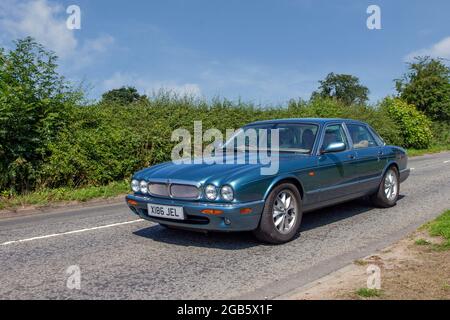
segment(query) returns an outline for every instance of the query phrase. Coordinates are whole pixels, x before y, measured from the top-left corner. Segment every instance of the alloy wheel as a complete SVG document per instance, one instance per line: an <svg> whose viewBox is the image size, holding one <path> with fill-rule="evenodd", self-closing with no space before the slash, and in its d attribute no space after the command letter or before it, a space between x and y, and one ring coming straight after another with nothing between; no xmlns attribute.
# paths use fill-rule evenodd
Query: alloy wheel
<svg viewBox="0 0 450 320"><path fill-rule="evenodd" d="M291 191L287 190L280 191L275 199L273 207L273 221L276 228L280 233L285 234L289 233L292 229L295 224L297 218L298 208L297 202L294 195Z"/></svg>

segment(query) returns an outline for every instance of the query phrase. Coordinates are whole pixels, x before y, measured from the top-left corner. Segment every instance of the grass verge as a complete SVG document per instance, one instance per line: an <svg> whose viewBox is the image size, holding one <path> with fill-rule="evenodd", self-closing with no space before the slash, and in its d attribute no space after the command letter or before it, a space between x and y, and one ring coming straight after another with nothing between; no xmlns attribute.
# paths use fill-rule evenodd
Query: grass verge
<svg viewBox="0 0 450 320"><path fill-rule="evenodd" d="M429 245L430 243L430 242L424 239L417 239L416 241L415 239L415 244L421 246Z"/></svg>
<svg viewBox="0 0 450 320"><path fill-rule="evenodd" d="M381 290L376 289L362 288L361 288L356 291L356 293L357 295L364 298L379 297L381 297L382 293Z"/></svg>
<svg viewBox="0 0 450 320"><path fill-rule="evenodd" d="M411 148L407 149L407 153L409 157L419 156L427 154L430 154L437 153L450 150L450 145L435 145L425 149L415 149Z"/></svg>
<svg viewBox="0 0 450 320"><path fill-rule="evenodd" d="M444 243L435 246L436 249L443 250L450 250L450 210L448 210L436 219L428 223L424 226L428 231L431 236L438 236L444 239Z"/></svg>
<svg viewBox="0 0 450 320"><path fill-rule="evenodd" d="M104 199L114 197L129 192L129 181L120 181L111 183L105 186L93 186L78 188L68 188L44 189L31 193L20 195L0 195L0 209L14 209L26 206L35 206L39 207L49 205L50 203L66 201L74 201L83 202L94 199Z"/></svg>

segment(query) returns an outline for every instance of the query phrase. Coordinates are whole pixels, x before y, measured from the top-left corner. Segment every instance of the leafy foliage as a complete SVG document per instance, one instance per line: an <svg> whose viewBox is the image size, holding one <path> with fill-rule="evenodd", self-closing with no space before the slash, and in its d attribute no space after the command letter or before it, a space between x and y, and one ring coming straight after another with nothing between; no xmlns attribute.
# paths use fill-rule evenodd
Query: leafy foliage
<svg viewBox="0 0 450 320"><path fill-rule="evenodd" d="M435 121L432 124L433 139L434 138L436 144L443 146L447 146L448 149L450 149L450 122L446 121Z"/></svg>
<svg viewBox="0 0 450 320"><path fill-rule="evenodd" d="M110 90L102 95L102 103L106 105L111 104L127 105L141 100L146 98L145 94L141 96L138 92L136 88L132 87L120 87L122 88Z"/></svg>
<svg viewBox="0 0 450 320"><path fill-rule="evenodd" d="M312 100L318 97L325 98L332 98L336 99L340 101L346 105L358 104L359 105L365 104L368 100L369 89L365 86L361 85L358 78L354 76L345 74L341 74L329 73L324 80L319 81L320 85L318 90L312 94Z"/></svg>
<svg viewBox="0 0 450 320"><path fill-rule="evenodd" d="M42 169L41 181L44 187L99 185L128 178L137 169L164 161L170 160L171 151L176 142L170 141L173 128L185 128L192 132L194 121L202 121L203 131L213 127L225 133L226 129L236 129L245 124L258 120L294 117L349 117L369 122L388 142L399 143L399 133L394 122L380 110L363 106L346 106L338 101L330 99L317 99L312 103L292 100L288 108L272 108L262 109L249 104L230 102L226 100L216 100L211 103L186 97L175 97L168 94L162 94L150 100L132 104L126 107L115 105L105 108L102 104L77 108L71 124L59 134L59 138L50 145L51 154Z"/></svg>
<svg viewBox="0 0 450 320"><path fill-rule="evenodd" d="M431 145L432 140L431 121L421 112L416 109L414 105L409 104L398 98L386 98L383 102L381 106L398 125L400 130L400 133L403 139L403 145L406 147L419 148L417 149L426 148Z"/></svg>
<svg viewBox="0 0 450 320"><path fill-rule="evenodd" d="M408 103L415 105L418 109L426 114L433 120L437 120L450 121L450 68L443 63L442 60L425 57L418 57L415 62L409 64L409 71L400 79L396 81L396 87L400 97Z"/></svg>
<svg viewBox="0 0 450 320"><path fill-rule="evenodd" d="M29 38L15 41L15 49L8 52L0 51L0 189L9 188L21 191L33 188L37 179L39 168L48 153L48 145L56 139L59 131L63 129L70 120L74 103L80 98L79 93L73 92L65 81L57 72L56 56Z"/></svg>

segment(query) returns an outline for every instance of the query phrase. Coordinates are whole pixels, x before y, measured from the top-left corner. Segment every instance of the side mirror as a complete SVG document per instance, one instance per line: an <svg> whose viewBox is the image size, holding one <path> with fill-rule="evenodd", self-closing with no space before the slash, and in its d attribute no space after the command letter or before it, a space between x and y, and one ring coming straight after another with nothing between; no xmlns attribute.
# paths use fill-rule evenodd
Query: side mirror
<svg viewBox="0 0 450 320"><path fill-rule="evenodd" d="M322 150L322 154L327 153L332 153L344 151L346 150L346 146L345 143L341 142L337 142L329 144L326 148Z"/></svg>

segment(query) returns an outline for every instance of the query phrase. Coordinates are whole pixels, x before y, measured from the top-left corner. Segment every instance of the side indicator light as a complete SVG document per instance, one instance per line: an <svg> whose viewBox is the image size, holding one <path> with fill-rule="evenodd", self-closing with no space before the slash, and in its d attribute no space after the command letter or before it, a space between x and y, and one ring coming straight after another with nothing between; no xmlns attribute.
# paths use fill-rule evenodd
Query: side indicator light
<svg viewBox="0 0 450 320"><path fill-rule="evenodd" d="M205 209L201 211L202 213L212 215L218 215L223 214L223 211L221 210L209 209Z"/></svg>
<svg viewBox="0 0 450 320"><path fill-rule="evenodd" d="M249 214L253 211L252 210L251 208L243 208L241 209L240 210L240 214Z"/></svg>
<svg viewBox="0 0 450 320"><path fill-rule="evenodd" d="M307 174L312 177L313 176L315 176L315 172L313 171L311 171Z"/></svg>
<svg viewBox="0 0 450 320"><path fill-rule="evenodd" d="M129 205L136 206L138 205L138 202L134 200L128 199L127 202Z"/></svg>

